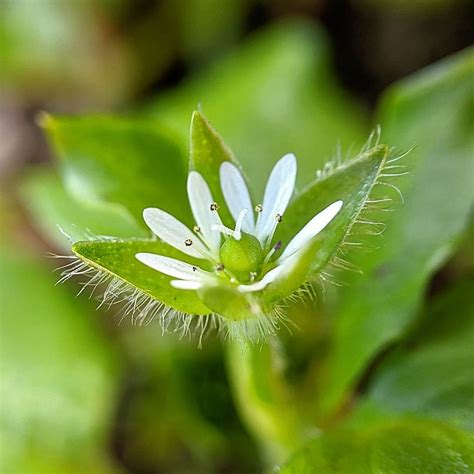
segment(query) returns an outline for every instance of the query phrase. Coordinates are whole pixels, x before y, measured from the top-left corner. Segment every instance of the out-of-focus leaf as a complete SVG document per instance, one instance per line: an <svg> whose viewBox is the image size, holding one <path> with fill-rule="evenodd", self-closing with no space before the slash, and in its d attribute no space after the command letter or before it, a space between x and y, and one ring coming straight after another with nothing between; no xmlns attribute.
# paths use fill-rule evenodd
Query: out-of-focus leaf
<svg viewBox="0 0 474 474"><path fill-rule="evenodd" d="M70 250L71 243L59 229L60 228L73 242L99 236L113 236L118 238L147 237L148 233L144 230L142 225L138 225L131 215L122 208L102 202L83 201L67 193L59 179L51 170L43 169L37 169L30 173L22 183L21 194L26 207L29 211L31 220L41 231L44 236L66 251Z"/></svg>
<svg viewBox="0 0 474 474"><path fill-rule="evenodd" d="M224 9L220 0L184 0L184 6L179 7L182 14L183 32L183 46L186 54L196 66L201 66L212 57L221 54L223 50L228 49L236 40L245 27L246 15L251 4L251 0L227 0ZM171 1L174 7L176 2Z"/></svg>
<svg viewBox="0 0 474 474"><path fill-rule="evenodd" d="M388 357L374 374L367 398L388 412L412 414L416 414L446 421L468 430L474 431L474 303L472 293L474 282L472 278L438 298L427 310L423 322L404 346Z"/></svg>
<svg viewBox="0 0 474 474"><path fill-rule="evenodd" d="M135 287L155 299L179 311L192 314L207 314L211 312L201 301L194 291L179 290L171 286L170 282L173 278L150 268L137 260L135 256L139 252L153 253L182 260L183 253L158 240L132 239L122 241L92 241L75 243L72 248L73 252L92 267L117 277L129 284L132 293ZM193 258L186 256L186 261L193 263ZM202 267L202 262L194 259L196 264ZM173 318L172 313L168 317Z"/></svg>
<svg viewBox="0 0 474 474"><path fill-rule="evenodd" d="M186 166L183 150L153 121L143 122L141 121L106 117L55 118L48 116L43 119L43 125L60 160L60 164L66 186L70 191L83 200L102 201L119 205L129 211L139 223L145 227L142 217L143 209L147 207L161 207L184 221L189 218L189 210L185 193L186 185Z"/></svg>
<svg viewBox="0 0 474 474"><path fill-rule="evenodd" d="M115 102L128 93L131 62L119 34L109 34L116 28L114 16L125 3L121 0L108 0L69 2L47 2L4 0L1 4L0 27L0 63L2 67L2 88L12 94L18 94L23 99L43 100L48 102L65 99L83 106L92 103L109 104Z"/></svg>
<svg viewBox="0 0 474 474"><path fill-rule="evenodd" d="M384 140L399 147L417 146L408 156L395 164L407 164L410 173L395 182L404 194L405 203L396 210L383 236L379 250L359 256L356 261L364 269L365 275L356 280L343 295L343 304L334 319L334 336L321 387L322 406L325 411L334 409L374 355L406 330L418 308L428 279L451 253L466 224L473 200L474 188L472 184L472 152L474 143L472 103L473 50L467 50L425 70L414 77L402 82L389 91L382 105L380 119L384 132ZM392 168L387 174L403 172L403 168Z"/></svg>
<svg viewBox="0 0 474 474"><path fill-rule="evenodd" d="M259 196L263 195L263 188L271 168L278 158L289 152L295 152L299 163L299 185L311 182L317 169L329 158L333 157L338 142L344 147L355 144L361 145L367 134L367 121L360 109L338 87L328 64L329 53L326 39L323 32L313 25L302 21L289 21L274 26L252 37L245 46L168 95L159 97L148 112L182 134L182 139L187 141L188 122L192 111L200 104L206 116L225 139L248 174Z"/></svg>
<svg viewBox="0 0 474 474"><path fill-rule="evenodd" d="M117 368L116 355L110 344L100 333L100 329L88 313L90 307L76 300L64 287L54 287L55 279L51 272L16 248L2 246L0 250L1 266L0 276L1 308L0 371L1 375L0 396L2 401L0 413L1 471L31 473L110 472L106 449L111 420L115 409Z"/></svg>
<svg viewBox="0 0 474 474"><path fill-rule="evenodd" d="M402 12L417 14L420 12L425 12L434 13L450 11L454 8L467 4L466 0L355 0L355 3L359 4L364 7L370 7L390 12L396 11L399 15Z"/></svg>
<svg viewBox="0 0 474 474"><path fill-rule="evenodd" d="M474 437L457 429L433 422L407 419L408 420L384 420L357 430L344 430L324 435L313 441L293 456L280 472L284 474L334 474L338 473L367 474L391 473L402 474L424 473L441 474L470 474L474 468Z"/></svg>

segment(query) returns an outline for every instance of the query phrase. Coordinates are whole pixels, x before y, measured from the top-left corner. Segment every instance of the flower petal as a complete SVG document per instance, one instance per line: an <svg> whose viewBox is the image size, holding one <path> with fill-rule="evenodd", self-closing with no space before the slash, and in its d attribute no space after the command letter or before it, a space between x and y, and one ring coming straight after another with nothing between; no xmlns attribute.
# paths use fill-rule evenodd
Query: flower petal
<svg viewBox="0 0 474 474"><path fill-rule="evenodd" d="M293 193L295 185L297 166L296 157L292 154L287 154L276 163L271 173L266 186L263 203L263 208L257 221L256 232L256 236L264 246L276 228L275 221L278 215L282 216L286 209Z"/></svg>
<svg viewBox="0 0 474 474"><path fill-rule="evenodd" d="M197 236L183 224L173 216L162 210L157 208L148 208L143 211L143 216L144 220L153 233L168 244L188 255L199 258L207 258L209 252Z"/></svg>
<svg viewBox="0 0 474 474"><path fill-rule="evenodd" d="M241 173L237 167L230 162L223 162L220 168L220 176L221 188L228 208L235 221L237 222L240 212L244 209L251 211L253 208L249 192L245 181ZM255 227L254 217L252 212L248 212L242 224L242 231L249 233L254 233Z"/></svg>
<svg viewBox="0 0 474 474"><path fill-rule="evenodd" d="M343 205L343 201L339 200L330 205L311 219L293 238L286 247L284 251L278 260L280 263L301 249L314 237L328 225L335 217L339 212Z"/></svg>
<svg viewBox="0 0 474 474"><path fill-rule="evenodd" d="M242 293L247 293L259 291L263 290L267 286L277 278L282 270L282 266L279 266L266 273L262 279L256 282L250 284L244 285L240 285L236 288Z"/></svg>
<svg viewBox="0 0 474 474"><path fill-rule="evenodd" d="M198 267L176 259L156 254L146 253L137 253L135 256L138 260L151 268L172 277L190 281L201 282L209 273L202 270Z"/></svg>
<svg viewBox="0 0 474 474"><path fill-rule="evenodd" d="M217 211L210 210L213 203L213 199L209 187L201 174L195 171L191 171L188 177L187 187L188 197L193 214L197 224L200 228L204 241L214 253L218 253L221 240L221 234L213 229L212 226L222 224Z"/></svg>
<svg viewBox="0 0 474 474"><path fill-rule="evenodd" d="M173 288L184 290L197 290L201 289L204 285L203 283L198 281L182 280L172 280L170 283Z"/></svg>

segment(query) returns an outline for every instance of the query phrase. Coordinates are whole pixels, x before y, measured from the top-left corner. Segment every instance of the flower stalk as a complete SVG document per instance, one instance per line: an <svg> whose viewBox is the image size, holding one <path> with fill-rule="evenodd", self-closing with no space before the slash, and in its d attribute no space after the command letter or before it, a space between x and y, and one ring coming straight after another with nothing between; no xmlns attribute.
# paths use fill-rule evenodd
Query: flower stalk
<svg viewBox="0 0 474 474"><path fill-rule="evenodd" d="M262 448L266 462L270 466L283 462L292 451L303 441L305 430L304 425L296 410L291 390L284 378L284 360L277 337L271 337L266 344L243 344L233 340L226 341L226 364L234 398L242 420L249 431Z"/></svg>

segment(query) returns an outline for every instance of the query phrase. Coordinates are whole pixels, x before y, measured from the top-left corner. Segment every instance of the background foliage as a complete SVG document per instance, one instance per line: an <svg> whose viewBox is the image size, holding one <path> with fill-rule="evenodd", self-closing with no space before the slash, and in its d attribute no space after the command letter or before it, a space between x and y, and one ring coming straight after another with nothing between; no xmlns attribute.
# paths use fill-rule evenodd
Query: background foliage
<svg viewBox="0 0 474 474"><path fill-rule="evenodd" d="M11 473L259 473L281 462L283 473L321 472L474 473L474 360L473 243L474 53L471 44L472 6L461 0L414 1L390 0L298 1L230 0L224 10L216 0L150 1L108 0L75 2L4 0L0 6L0 231L0 471ZM281 340L256 353L237 347L226 347L211 333L198 350L198 340L163 334L155 322L138 325L115 310L97 306L89 287L76 299L82 279L55 286L61 274L52 270L69 262L46 257L48 253L69 254L72 241L98 236L148 237L140 213L145 206L162 205L184 220L190 215L184 196L191 111L200 107L232 149L260 193L273 162L291 150L298 158L300 191L340 149L343 156L356 154L376 124L382 125L382 141L409 153L399 161L409 173L395 178L403 199L391 188L389 212L376 210L371 217L387 224L383 234L358 236L361 249L348 253L352 265L364 272L342 271L332 276L345 286L328 285L315 304L293 306L288 310L299 329L280 332ZM366 226L376 234L383 228Z"/></svg>

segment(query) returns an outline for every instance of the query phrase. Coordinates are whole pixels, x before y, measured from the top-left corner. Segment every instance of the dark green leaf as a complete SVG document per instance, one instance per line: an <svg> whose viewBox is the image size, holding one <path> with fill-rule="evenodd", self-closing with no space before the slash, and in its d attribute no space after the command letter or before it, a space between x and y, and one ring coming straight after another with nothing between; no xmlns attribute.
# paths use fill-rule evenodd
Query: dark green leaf
<svg viewBox="0 0 474 474"><path fill-rule="evenodd" d="M428 279L452 252L466 224L474 196L471 168L474 142L473 123L469 116L472 103L473 51L468 50L427 69L416 76L397 85L388 92L381 109L380 120L384 130L384 139L398 147L416 147L407 157L397 163L408 165L410 173L394 182L404 194L405 202L395 211L381 242L380 250L359 256L355 261L364 269L365 275L352 284L344 294L343 303L335 319L335 333L331 351L326 367L326 376L320 385L325 387L322 396L324 410L334 409L374 355L406 330L418 308ZM386 173L404 171L396 168Z"/></svg>
<svg viewBox="0 0 474 474"><path fill-rule="evenodd" d="M439 474L468 474L474 471L474 437L445 425L419 420L390 420L372 424L358 430L346 430L324 435L310 443L291 458L287 465L282 468L281 474L379 474L383 473L404 474L422 473Z"/></svg>
<svg viewBox="0 0 474 474"><path fill-rule="evenodd" d="M472 297L473 280L470 279L438 298L427 310L423 322L403 347L388 357L374 374L367 398L387 411L397 413L412 413L443 420L474 432L474 307Z"/></svg>

